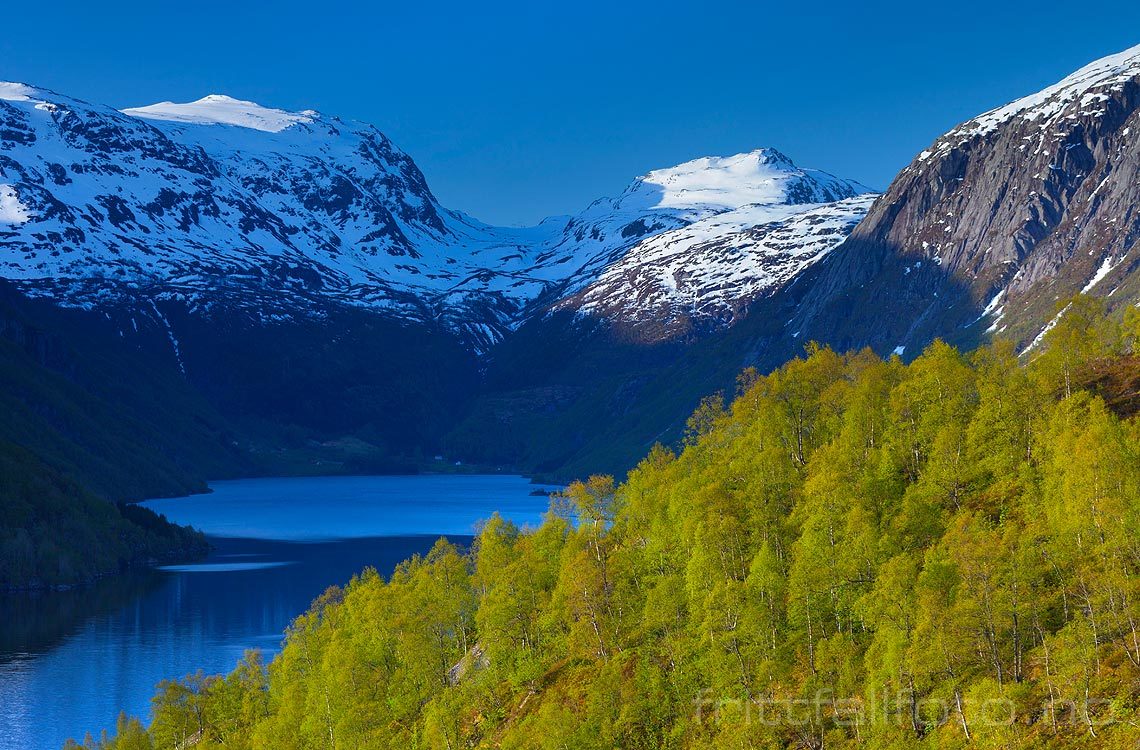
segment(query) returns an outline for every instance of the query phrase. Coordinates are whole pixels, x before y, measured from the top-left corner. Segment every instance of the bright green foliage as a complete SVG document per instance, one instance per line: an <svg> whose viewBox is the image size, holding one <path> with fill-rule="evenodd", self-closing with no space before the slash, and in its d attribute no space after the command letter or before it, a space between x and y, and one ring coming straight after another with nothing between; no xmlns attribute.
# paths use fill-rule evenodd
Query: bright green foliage
<svg viewBox="0 0 1140 750"><path fill-rule="evenodd" d="M1072 395L1079 370L1090 363L1109 354L1129 337L1127 329L1135 327L1135 312L1127 315L1124 330L1120 330L1105 315L1105 305L1102 299L1081 294L1059 305L1057 315L1046 334L1047 350L1036 360L1036 371L1045 383L1067 395Z"/></svg>
<svg viewBox="0 0 1140 750"><path fill-rule="evenodd" d="M1140 738L1140 430L1078 387L1081 362L1111 354L1095 347L1067 354L1053 348L1084 341L1091 324L1058 325L1040 362L1022 368L1010 348L998 345L967 357L939 342L909 365L863 352L844 356L817 347L770 376L745 375L736 399L723 409L719 398L702 405L680 456L657 446L620 486L603 476L570 485L539 529L519 529L495 515L466 554L446 543L401 566L387 582L372 570L321 597L291 628L283 651L264 672L253 656L226 679L194 677L161 686L148 736L127 720L101 747L210 748L944 748L1133 748Z"/></svg>

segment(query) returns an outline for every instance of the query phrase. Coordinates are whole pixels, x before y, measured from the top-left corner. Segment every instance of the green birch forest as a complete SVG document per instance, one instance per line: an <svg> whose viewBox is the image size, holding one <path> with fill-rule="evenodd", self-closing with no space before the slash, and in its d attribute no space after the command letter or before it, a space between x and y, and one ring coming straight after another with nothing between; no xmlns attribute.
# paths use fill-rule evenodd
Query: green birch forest
<svg viewBox="0 0 1140 750"><path fill-rule="evenodd" d="M327 592L292 623L282 651L267 663L253 651L226 676L193 675L158 686L151 717L122 717L117 728L82 743L83 748L149 749L576 748L1136 748L1140 743L1140 426L1135 417L1140 370L1140 315L1110 321L1095 300L1079 297L1027 357L1000 342L967 354L937 341L910 363L865 351L843 354L815 346L769 375L744 371L732 397L712 396L693 414L683 446L654 448L622 483L602 475L572 484L556 498L542 527L521 529L492 516L468 551L441 540L428 556L407 561L387 580L370 570Z"/></svg>

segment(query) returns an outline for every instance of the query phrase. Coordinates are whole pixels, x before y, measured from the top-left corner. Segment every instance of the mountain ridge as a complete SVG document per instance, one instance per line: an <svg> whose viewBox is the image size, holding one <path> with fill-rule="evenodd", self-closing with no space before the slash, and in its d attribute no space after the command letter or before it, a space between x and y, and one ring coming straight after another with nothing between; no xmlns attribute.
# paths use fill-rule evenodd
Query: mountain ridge
<svg viewBox="0 0 1140 750"><path fill-rule="evenodd" d="M969 345L996 334L1013 340L1023 353L1033 346L1070 296L1083 292L1103 297L1111 309L1140 300L1135 245L1140 229L1140 46L1093 62L1044 90L994 109L949 130L903 169L847 240L832 252L819 280L790 325L841 346L856 340L884 351L900 346L916 352L934 335Z"/></svg>
<svg viewBox="0 0 1140 750"><path fill-rule="evenodd" d="M478 351L486 351L554 292L595 274L645 237L751 203L790 205L829 202L867 191L864 186L814 170L802 170L772 148L729 157L709 157L641 175L615 198L601 198L564 222L554 219L526 228L494 227L440 205L412 160L373 126L345 121L310 110L293 113L215 94L187 104L164 103L115 111L22 84L2 84L0 102L8 110L2 140L5 214L13 231L0 233L0 245L26 256L3 265L0 273L48 296L98 305L116 281L144 286L146 294L205 306L223 301L273 319L305 307L306 298L318 297L380 310L419 321L442 320ZM41 155L48 148L61 153L49 160Z"/></svg>
<svg viewBox="0 0 1140 750"><path fill-rule="evenodd" d="M1140 265L1133 255L1140 213L1140 83L1132 50L1091 64L1057 84L954 127L916 157L878 198L858 183L800 167L774 148L694 160L641 175L618 194L531 228L496 228L440 205L413 161L375 130L310 111L289 113L215 95L196 103L151 105L152 120L104 110L71 119L37 102L34 88L11 89L0 107L0 206L24 205L25 182L12 178L40 135L27 118L59 121L59 131L82 146L68 179L135 167L161 144L172 144L158 168L204 190L218 184L219 206L251 222L215 264L184 264L179 247L164 248L177 272L130 288L122 300L107 296L115 263L74 284L94 314L110 315L128 340L135 326L146 327L188 379L238 420L271 421L287 410L291 424L322 439L364 434L383 445L565 477L601 469L619 472L654 441L673 442L703 395L733 390L736 373L749 366L766 372L799 353L807 341L913 358L936 337L967 347L999 334L1029 350L1070 296L1081 291L1101 295L1115 308L1140 298ZM120 219L121 230L153 252L157 226L168 229L195 195ZM30 221L0 235L0 262L33 269L66 262L20 241ZM37 162L29 191L53 188L58 170ZM24 280L21 288L54 299L66 297L48 273L41 289ZM411 439L401 420L430 424ZM430 389L413 376L418 370L433 373ZM99 217L112 227L112 210L100 204ZM297 409L276 393L312 403ZM267 236L287 249L272 253ZM447 396L431 405L432 388Z"/></svg>

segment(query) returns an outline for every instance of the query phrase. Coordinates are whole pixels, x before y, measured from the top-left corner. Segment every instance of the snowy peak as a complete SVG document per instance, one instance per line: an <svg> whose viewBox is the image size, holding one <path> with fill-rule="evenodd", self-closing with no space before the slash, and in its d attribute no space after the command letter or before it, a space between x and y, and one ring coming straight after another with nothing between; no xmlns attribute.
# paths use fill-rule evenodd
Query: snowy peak
<svg viewBox="0 0 1140 750"><path fill-rule="evenodd" d="M204 125L229 125L272 133L278 133L294 125L311 123L318 114L311 110L294 113L262 106L254 102L236 99L225 95L211 94L193 102L185 103L163 102L142 107L123 109L124 114L145 119Z"/></svg>
<svg viewBox="0 0 1140 750"><path fill-rule="evenodd" d="M297 319L331 304L364 307L403 319L444 325L479 351L485 351L523 321L590 287L615 262L624 270L608 277L603 304L568 306L593 316L641 324L651 303L654 312L680 310L687 319L734 320L747 300L785 280L847 233L863 204L834 217L780 224L801 212L870 192L860 184L797 166L775 148L701 159L647 173L617 197L597 200L581 213L522 229L496 228L439 206L415 162L373 126L308 112L289 112L214 93L188 104L168 102L118 111L19 83L0 84L0 274L34 294L86 307L176 302L197 310L239 310L257 320ZM618 282L636 267L641 301ZM724 214L724 220L704 223L650 245L640 243ZM699 309L678 303L674 285L686 299L708 299ZM763 266L766 282L757 286L745 278ZM772 225L761 233L746 234L760 225Z"/></svg>
<svg viewBox="0 0 1140 750"><path fill-rule="evenodd" d="M841 179L827 173L799 168L786 156L773 148L762 148L750 152L724 157L703 157L669 168L654 170L635 181L615 202L619 210L671 209L686 214L686 218L696 220L704 216L753 204L798 204L831 202L874 191L858 183Z"/></svg>
<svg viewBox="0 0 1140 750"><path fill-rule="evenodd" d="M52 92L17 82L6 82L0 81L0 102L7 102L13 105L32 105L35 109L47 112L58 110L60 106L56 101L62 98Z"/></svg>
<svg viewBox="0 0 1140 750"><path fill-rule="evenodd" d="M601 267L615 260L644 239L747 206L759 207L749 215L763 217L763 221L781 220L809 206L836 202L875 192L860 183L815 170L801 169L777 149L764 148L726 157L703 157L672 167L654 170L636 180L616 198L599 199L568 222L552 256L556 263L581 269L570 285L576 289Z"/></svg>
<svg viewBox="0 0 1140 750"><path fill-rule="evenodd" d="M14 82L6 82L0 81L0 100L11 101L34 101L38 96L39 92L35 89L25 84Z"/></svg>
<svg viewBox="0 0 1140 750"><path fill-rule="evenodd" d="M658 342L733 324L745 315L751 303L778 290L844 240L873 203L876 193L862 184L818 171L798 168L791 159L774 149L767 148L727 157L706 157L645 174L616 199L597 201L585 212L569 222L557 249L570 248L580 269L567 279L553 308L620 324L624 335L648 342Z"/></svg>

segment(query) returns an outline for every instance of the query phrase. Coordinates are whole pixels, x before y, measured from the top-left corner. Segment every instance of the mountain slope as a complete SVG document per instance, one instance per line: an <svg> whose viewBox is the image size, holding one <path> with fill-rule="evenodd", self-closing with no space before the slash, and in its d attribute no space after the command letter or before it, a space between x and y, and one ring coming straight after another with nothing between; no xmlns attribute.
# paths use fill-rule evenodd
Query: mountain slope
<svg viewBox="0 0 1140 750"><path fill-rule="evenodd" d="M138 348L115 339L113 326L104 318L27 299L0 280L0 414L0 440L20 444L100 496L117 501L204 491L202 477L230 475L254 469L249 454L235 445L233 429L179 373L149 347Z"/></svg>
<svg viewBox="0 0 1140 750"><path fill-rule="evenodd" d="M553 309L568 310L618 323L637 332L637 338L648 342L686 336L732 325L761 295L774 291L816 262L842 241L866 214L876 196L870 193L833 202L803 205L751 204L646 239L603 269L595 278L558 302Z"/></svg>
<svg viewBox="0 0 1140 750"><path fill-rule="evenodd" d="M204 537L191 529L176 526L140 506L112 504L86 490L82 485L20 446L0 439L0 530L0 594L10 589L38 589L87 583L100 576L121 571L133 565L146 564L159 559L185 559L204 554L209 549Z"/></svg>
<svg viewBox="0 0 1140 750"><path fill-rule="evenodd" d="M440 206L415 163L374 127L308 111L292 113L218 95L185 104L165 103L118 111L21 84L0 83L0 275L18 281L25 291L82 306L122 305L149 310L152 302L174 302L192 309L220 309L263 321L317 316L329 303L360 307L408 321L443 325L476 351L485 351L535 310L535 304L585 284L642 239L750 204L821 204L851 197L867 189L824 173L800 169L775 150L698 160L642 176L617 198L599 200L577 216L522 229L492 227Z"/></svg>
<svg viewBox="0 0 1140 750"><path fill-rule="evenodd" d="M501 438L484 434L485 396L500 392L506 363L527 364L509 377L511 389L539 387L540 396L523 395L528 408L546 409L549 393L560 404L573 395L585 420L584 388L607 400L609 390L668 362L705 336L740 322L752 302L788 284L840 242L871 204L867 187L798 165L774 149L698 159L641 176L616 197L599 199L579 213L522 229L493 227L439 205L413 161L373 127L311 112L286 112L218 95L187 103L164 103L118 111L22 84L0 84L0 273L27 294L81 310L107 334L165 364L226 417L248 444L273 453L287 434L292 447L360 440L369 459L356 470L407 467L449 445L459 458L530 468L553 461L541 451L487 450ZM556 359L595 346L601 336L632 344L607 351L601 369L561 368ZM562 350L540 358L526 347L544 337Z"/></svg>
<svg viewBox="0 0 1140 750"><path fill-rule="evenodd" d="M1104 297L1112 308L1140 301L1140 261L1135 246L1140 230L1140 47L1089 65L1053 87L957 126L920 155L903 171L848 237L815 262L799 269L791 280L750 299L740 311L715 299L716 284L701 285L700 266L686 264L703 254L701 245L683 242L701 223L647 240L642 246L661 266L615 263L569 300L569 311L596 306L603 318L557 317L529 321L493 355L488 374L495 388L456 437L475 435L493 420L496 438L510 443L536 465L568 477L598 468L619 471L655 441L671 442L680 438L687 416L703 396L718 390L732 392L734 374L751 365L765 372L803 351L804 343L815 340L845 351L870 346L882 355L916 356L935 337L969 347L997 334L1015 339L1022 350L1030 348L1056 315L1059 302L1082 290ZM631 337L604 324L604 315L620 316L620 305L635 299L649 310L639 322L658 345L634 350ZM731 327L701 330L685 320L684 312L704 307L734 322ZM733 254L719 269L745 269L747 256ZM763 286L764 270L748 270L750 282ZM687 347L668 343L699 330ZM674 265L668 255L672 243L684 248ZM706 221L731 221L731 212ZM543 373L526 381L518 372ZM497 441L484 441L479 448L489 451Z"/></svg>
<svg viewBox="0 0 1140 750"><path fill-rule="evenodd" d="M899 175L847 242L833 253L791 326L842 346L867 343L885 351L897 346L915 352L934 335L975 341L995 332L1013 338L1023 349L1032 345L1055 314L1058 301L1082 291L1101 296L1113 306L1140 299L1136 242L1140 235L1140 46L1092 63L1047 89L991 111L951 130L926 149Z"/></svg>
<svg viewBox="0 0 1140 750"><path fill-rule="evenodd" d="M69 585L159 557L195 554L205 549L201 537L170 525L146 511L115 502L206 490L203 478L252 472L257 464L247 451L236 445L232 429L179 374L160 359L111 339L105 320L80 311L62 310L26 299L0 281L0 458L0 588Z"/></svg>

